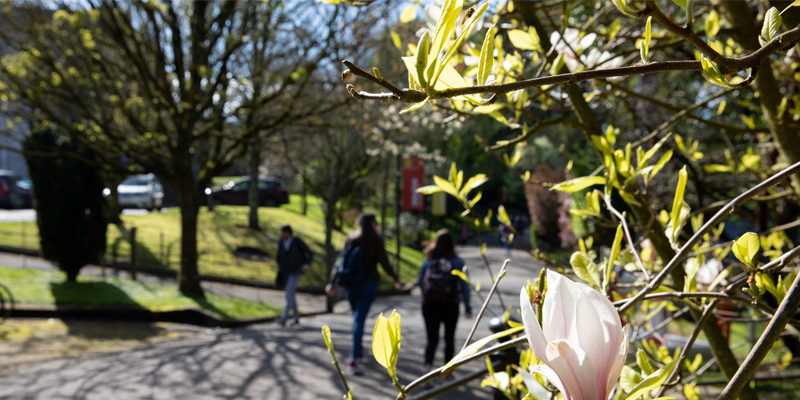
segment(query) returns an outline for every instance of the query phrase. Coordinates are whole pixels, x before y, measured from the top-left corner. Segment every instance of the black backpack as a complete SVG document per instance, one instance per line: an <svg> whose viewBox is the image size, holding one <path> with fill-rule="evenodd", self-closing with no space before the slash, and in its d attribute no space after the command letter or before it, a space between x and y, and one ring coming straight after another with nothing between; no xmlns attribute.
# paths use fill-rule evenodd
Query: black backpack
<svg viewBox="0 0 800 400"><path fill-rule="evenodd" d="M451 262L447 259L441 258L434 261L427 269L423 277L421 287L425 303L430 304L447 304L458 303L458 293L459 277L450 273L453 269Z"/></svg>
<svg viewBox="0 0 800 400"><path fill-rule="evenodd" d="M357 245L351 245L344 250L343 255L337 269L335 280L335 284L342 287L352 289L361 287L367 282L367 277L363 259L363 252L361 246Z"/></svg>

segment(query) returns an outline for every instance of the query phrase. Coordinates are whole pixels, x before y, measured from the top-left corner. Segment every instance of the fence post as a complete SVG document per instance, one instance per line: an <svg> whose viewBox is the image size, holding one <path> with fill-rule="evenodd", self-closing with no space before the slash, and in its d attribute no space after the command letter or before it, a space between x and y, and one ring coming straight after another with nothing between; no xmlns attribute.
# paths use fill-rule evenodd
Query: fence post
<svg viewBox="0 0 800 400"><path fill-rule="evenodd" d="M160 232L160 243L159 260L161 265L165 267L164 258L164 237L163 232Z"/></svg>
<svg viewBox="0 0 800 400"><path fill-rule="evenodd" d="M22 247L23 249L27 249L26 225L26 224L25 220L21 223L22 233L23 243ZM27 267L27 256L23 254L22 258L23 260L23 268L26 269Z"/></svg>
<svg viewBox="0 0 800 400"><path fill-rule="evenodd" d="M135 282L136 278L136 263L137 259L136 254L136 233L137 229L134 225L130 231L130 245L131 249L130 264L130 269L131 277Z"/></svg>

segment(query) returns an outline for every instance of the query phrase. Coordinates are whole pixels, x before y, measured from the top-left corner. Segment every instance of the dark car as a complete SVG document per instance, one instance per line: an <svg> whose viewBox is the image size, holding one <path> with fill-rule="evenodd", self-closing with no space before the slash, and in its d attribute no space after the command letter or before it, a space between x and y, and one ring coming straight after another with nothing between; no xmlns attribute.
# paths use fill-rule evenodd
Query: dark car
<svg viewBox="0 0 800 400"><path fill-rule="evenodd" d="M0 170L0 207L10 209L16 209L21 208L23 204L23 200L20 193L20 189L17 185L19 178L12 171Z"/></svg>
<svg viewBox="0 0 800 400"><path fill-rule="evenodd" d="M27 209L32 208L32 194L33 190L32 181L28 180L19 180L16 184L19 189L22 202L22 207Z"/></svg>
<svg viewBox="0 0 800 400"><path fill-rule="evenodd" d="M222 188L214 189L211 194L214 204L219 205L249 205L248 201L250 181L250 177L243 177L242 179L225 184ZM283 183L280 179L272 177L266 177L258 179L258 202L259 206L274 207L289 203L289 195Z"/></svg>

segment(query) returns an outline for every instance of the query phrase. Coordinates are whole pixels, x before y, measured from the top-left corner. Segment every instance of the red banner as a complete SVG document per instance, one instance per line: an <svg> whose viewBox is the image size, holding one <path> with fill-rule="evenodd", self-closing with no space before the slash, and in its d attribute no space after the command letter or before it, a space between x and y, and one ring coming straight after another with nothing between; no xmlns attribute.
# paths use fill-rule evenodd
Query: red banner
<svg viewBox="0 0 800 400"><path fill-rule="evenodd" d="M425 161L417 157L403 159L402 177L403 175L403 195L402 208L405 210L419 211L424 209L425 204L424 199L424 195L416 192L416 189L424 186L424 180L425 174L424 169Z"/></svg>

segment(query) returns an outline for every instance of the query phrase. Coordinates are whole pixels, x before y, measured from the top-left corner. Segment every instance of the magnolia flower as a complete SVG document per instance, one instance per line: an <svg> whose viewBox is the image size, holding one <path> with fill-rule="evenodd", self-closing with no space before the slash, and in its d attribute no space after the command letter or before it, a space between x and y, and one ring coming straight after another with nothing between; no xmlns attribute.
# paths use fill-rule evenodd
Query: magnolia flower
<svg viewBox="0 0 800 400"><path fill-rule="evenodd" d="M581 39L579 30L572 28L567 28L564 32L563 41L559 32L553 32L551 36L551 42L555 46L555 50L564 56L565 65L572 72L576 72L585 64L589 70L599 65L599 69L615 68L621 66L623 61L623 57L615 57L610 53L606 51L602 52L595 48L591 48L587 53L584 51L594 44L597 37L594 33L586 34ZM580 54L579 59L575 53Z"/></svg>
<svg viewBox="0 0 800 400"><path fill-rule="evenodd" d="M620 376L627 354L629 326L622 328L617 311L608 299L601 293L584 284L576 283L555 272L547 270L547 292L542 311L542 327L538 322L525 287L521 291L520 300L525 330L530 345L536 355L544 364L533 366L531 371L542 375L562 392L567 400L606 400Z"/></svg>

